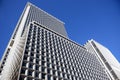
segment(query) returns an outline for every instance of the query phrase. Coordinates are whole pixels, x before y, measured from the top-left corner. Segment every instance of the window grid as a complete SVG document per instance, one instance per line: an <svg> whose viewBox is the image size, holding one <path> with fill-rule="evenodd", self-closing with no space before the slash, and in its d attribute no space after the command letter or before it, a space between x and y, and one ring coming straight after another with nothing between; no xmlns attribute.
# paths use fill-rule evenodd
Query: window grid
<svg viewBox="0 0 120 80"><path fill-rule="evenodd" d="M95 55L92 54L88 52L80 46L77 45L67 40L52 32L48 30L43 28L36 25L31 24L29 30L27 42L24 55L20 77L20 79L18 80L44 80L42 79L49 80L79 80L83 79L88 80L109 80L98 60L96 59Z"/></svg>

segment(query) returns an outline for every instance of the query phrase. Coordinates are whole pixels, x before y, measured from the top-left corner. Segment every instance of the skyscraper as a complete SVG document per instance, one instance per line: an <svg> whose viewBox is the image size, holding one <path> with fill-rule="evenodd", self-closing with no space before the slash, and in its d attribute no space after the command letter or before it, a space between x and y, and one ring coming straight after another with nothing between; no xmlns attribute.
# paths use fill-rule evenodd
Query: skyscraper
<svg viewBox="0 0 120 80"><path fill-rule="evenodd" d="M110 76L112 79L113 80L120 80L120 64L117 60L108 49L94 40L90 40L83 46L87 48L89 52L94 53L96 56L97 58L98 56L99 60L105 68L107 72Z"/></svg>
<svg viewBox="0 0 120 80"><path fill-rule="evenodd" d="M67 34L64 27L64 23L39 8L38 8L30 3L28 3L25 8L19 20L14 32L6 49L1 61L0 70L0 79L3 80L111 80L111 78L107 72L104 67L100 62L98 58L94 55L96 54L91 53L84 47L71 40L67 37Z"/></svg>

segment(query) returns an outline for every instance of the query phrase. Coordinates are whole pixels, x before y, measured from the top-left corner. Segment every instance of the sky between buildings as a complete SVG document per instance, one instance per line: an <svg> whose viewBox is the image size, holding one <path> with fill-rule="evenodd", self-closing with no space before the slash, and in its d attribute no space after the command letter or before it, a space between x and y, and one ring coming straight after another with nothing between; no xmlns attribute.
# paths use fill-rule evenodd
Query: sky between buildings
<svg viewBox="0 0 120 80"><path fill-rule="evenodd" d="M109 49L117 59L120 63L120 0L0 0L0 58L1 58L12 34L19 18L25 6L28 1L39 7L45 11L56 17L64 22L65 22L65 27L68 34L69 38L78 43L83 45L87 40L92 39L93 39L100 43Z"/></svg>

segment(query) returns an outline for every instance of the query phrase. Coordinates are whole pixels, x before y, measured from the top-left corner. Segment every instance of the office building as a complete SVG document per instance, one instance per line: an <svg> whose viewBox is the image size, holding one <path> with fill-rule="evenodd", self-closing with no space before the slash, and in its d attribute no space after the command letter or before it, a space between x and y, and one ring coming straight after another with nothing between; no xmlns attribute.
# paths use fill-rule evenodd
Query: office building
<svg viewBox="0 0 120 80"><path fill-rule="evenodd" d="M64 27L64 23L56 18L47 13L39 8L38 8L30 3L28 3L25 8L20 18L13 34L2 58L0 67L0 79L3 80L112 80L103 66L99 61L99 59L95 56L96 55L91 53L84 47L71 40L67 37L67 34Z"/></svg>
<svg viewBox="0 0 120 80"><path fill-rule="evenodd" d="M117 60L108 49L99 43L92 39L93 40L90 40L83 46L87 48L90 53L94 53L96 56L97 58L98 56L99 60L105 68L107 72L110 76L112 79L113 80L120 80L120 64Z"/></svg>

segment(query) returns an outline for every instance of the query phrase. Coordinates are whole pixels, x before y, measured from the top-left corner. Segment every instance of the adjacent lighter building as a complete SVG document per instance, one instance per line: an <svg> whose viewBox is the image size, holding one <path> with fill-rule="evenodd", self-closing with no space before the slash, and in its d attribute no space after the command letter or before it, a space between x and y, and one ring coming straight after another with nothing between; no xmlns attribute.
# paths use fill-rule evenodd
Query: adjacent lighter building
<svg viewBox="0 0 120 80"><path fill-rule="evenodd" d="M28 3L25 8L19 20L15 30L6 49L1 61L0 70L0 80L112 80L112 79L106 70L106 69L96 56L96 55L90 52L84 47L76 43L69 39L68 40L67 34L64 28L64 23L42 10L38 8L30 3Z"/></svg>
<svg viewBox="0 0 120 80"><path fill-rule="evenodd" d="M87 48L89 52L93 53L97 56L99 60L105 68L108 73L112 79L113 80L120 80L120 65L118 64L120 64L117 60L108 49L100 44L94 40L90 40L83 46Z"/></svg>

